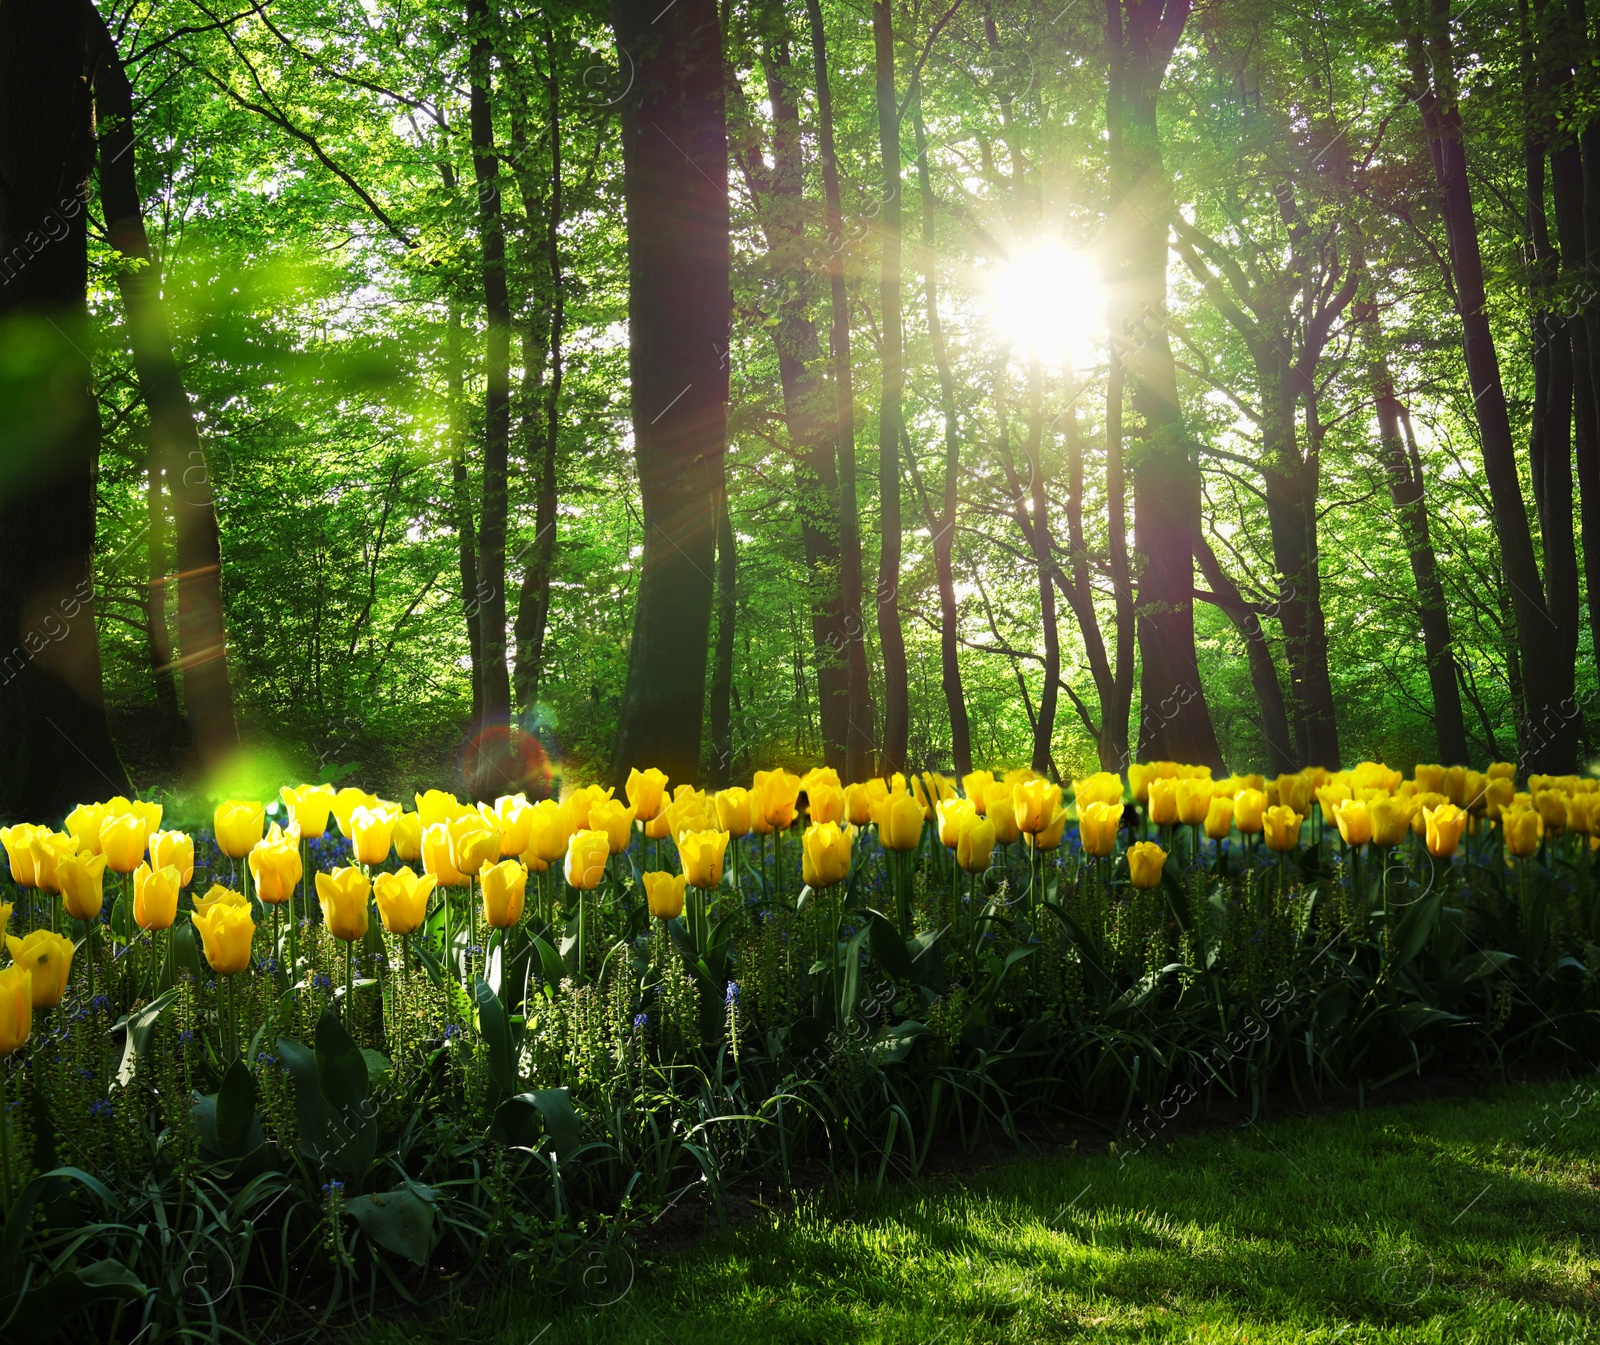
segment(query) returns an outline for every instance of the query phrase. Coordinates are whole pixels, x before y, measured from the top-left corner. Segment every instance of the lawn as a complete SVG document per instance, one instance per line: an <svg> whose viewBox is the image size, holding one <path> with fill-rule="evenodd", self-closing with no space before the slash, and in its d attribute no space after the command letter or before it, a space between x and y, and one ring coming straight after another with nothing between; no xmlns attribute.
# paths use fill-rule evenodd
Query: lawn
<svg viewBox="0 0 1600 1345"><path fill-rule="evenodd" d="M1503 1087L1473 1101L1443 1100L1207 1131L1132 1153L1075 1154L1001 1162L973 1174L819 1197L655 1260L595 1265L567 1299L547 1302L508 1293L424 1325L388 1324L375 1341L610 1342L1020 1342L1060 1340L1254 1342L1600 1342L1600 1086L1571 1080Z"/></svg>

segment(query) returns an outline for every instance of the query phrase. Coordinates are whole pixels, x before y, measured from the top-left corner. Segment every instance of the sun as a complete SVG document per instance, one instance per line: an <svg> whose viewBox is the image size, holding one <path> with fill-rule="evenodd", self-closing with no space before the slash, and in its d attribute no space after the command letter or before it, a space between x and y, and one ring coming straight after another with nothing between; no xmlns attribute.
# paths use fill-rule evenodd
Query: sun
<svg viewBox="0 0 1600 1345"><path fill-rule="evenodd" d="M1038 358L1046 367L1077 366L1087 362L1105 327L1105 295L1095 270L1086 257L1052 243L1022 247L995 267L990 277L988 299L990 324L997 338Z"/></svg>

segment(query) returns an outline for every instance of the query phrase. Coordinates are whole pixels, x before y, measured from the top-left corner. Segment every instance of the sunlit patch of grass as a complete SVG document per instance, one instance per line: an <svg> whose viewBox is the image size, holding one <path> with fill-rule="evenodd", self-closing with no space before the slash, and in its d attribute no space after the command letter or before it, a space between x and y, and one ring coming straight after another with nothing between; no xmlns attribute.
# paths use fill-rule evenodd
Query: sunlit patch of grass
<svg viewBox="0 0 1600 1345"><path fill-rule="evenodd" d="M1129 1157L1073 1155L1000 1164L974 1177L830 1194L642 1268L630 1292L606 1308L504 1295L444 1324L382 1329L377 1338L514 1342L702 1342L712 1345L837 1342L1189 1341L1262 1345L1278 1342L1448 1342L1452 1345L1600 1342L1600 1101L1570 1081L1507 1088L1470 1103L1451 1100L1205 1133Z"/></svg>

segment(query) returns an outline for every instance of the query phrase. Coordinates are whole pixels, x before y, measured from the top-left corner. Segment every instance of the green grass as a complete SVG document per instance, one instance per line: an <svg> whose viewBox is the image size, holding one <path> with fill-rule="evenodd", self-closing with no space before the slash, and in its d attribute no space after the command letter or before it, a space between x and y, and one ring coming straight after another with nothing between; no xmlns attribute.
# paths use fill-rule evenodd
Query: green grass
<svg viewBox="0 0 1600 1345"><path fill-rule="evenodd" d="M777 1342L1201 1341L1206 1342L1600 1342L1600 1080L1517 1086L1468 1102L1448 1100L1209 1132L1134 1153L1007 1161L975 1175L833 1196L718 1236L631 1274L627 1261L595 1273L565 1301L546 1303L506 1292L442 1321L382 1328L377 1341L611 1342L773 1345Z"/></svg>

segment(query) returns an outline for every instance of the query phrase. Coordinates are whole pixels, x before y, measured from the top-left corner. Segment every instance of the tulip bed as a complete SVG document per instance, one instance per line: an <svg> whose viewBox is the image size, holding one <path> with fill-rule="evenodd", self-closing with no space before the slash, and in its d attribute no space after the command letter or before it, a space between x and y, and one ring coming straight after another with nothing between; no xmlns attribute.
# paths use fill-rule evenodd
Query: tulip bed
<svg viewBox="0 0 1600 1345"><path fill-rule="evenodd" d="M98 1338L283 1334L386 1302L459 1291L476 1276L558 1282L691 1194L718 1212L735 1177L789 1187L807 1161L862 1180L920 1170L936 1143L975 1143L1053 1119L1095 1120L1143 1145L1185 1107L1366 1092L1407 1073L1592 1055L1597 1039L1596 781L1533 777L1519 794L1509 764L1481 773L1421 766L1410 781L1380 764L1261 780L1156 763L1059 787L1025 772L841 784L830 771L758 773L752 787L708 794L635 770L623 790L572 788L561 801L508 797L474 807L432 790L411 811L351 788L286 787L272 803L228 799L203 818L125 798L77 808L60 829L6 828L8 966L0 971L1 1331L9 1342L46 1337L84 1311Z"/></svg>

